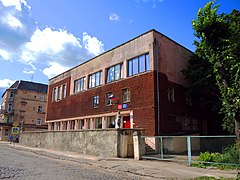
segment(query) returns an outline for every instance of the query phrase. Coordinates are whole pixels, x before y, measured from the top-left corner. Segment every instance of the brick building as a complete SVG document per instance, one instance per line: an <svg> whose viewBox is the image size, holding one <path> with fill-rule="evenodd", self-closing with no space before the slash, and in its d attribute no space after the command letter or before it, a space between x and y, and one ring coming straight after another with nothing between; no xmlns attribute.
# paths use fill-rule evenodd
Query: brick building
<svg viewBox="0 0 240 180"><path fill-rule="evenodd" d="M11 135L12 131L13 124L18 127L26 131L39 129L46 128L45 117L46 113L47 91L48 87L47 85L33 82L24 81L20 80L22 81L17 81L9 88L3 93L2 97L2 101L0 115L0 136L1 140L8 140L9 136Z"/></svg>
<svg viewBox="0 0 240 180"><path fill-rule="evenodd" d="M186 96L186 88L190 85L185 79L181 71L188 66L188 60L192 52L164 35L155 30L151 30L86 62L79 65L49 80L47 115L46 118L49 130L65 130L86 129L109 128L119 114L123 121L123 128L131 128L135 127L144 128L147 135L190 133L208 134L208 119L213 118L194 103L192 97Z"/></svg>

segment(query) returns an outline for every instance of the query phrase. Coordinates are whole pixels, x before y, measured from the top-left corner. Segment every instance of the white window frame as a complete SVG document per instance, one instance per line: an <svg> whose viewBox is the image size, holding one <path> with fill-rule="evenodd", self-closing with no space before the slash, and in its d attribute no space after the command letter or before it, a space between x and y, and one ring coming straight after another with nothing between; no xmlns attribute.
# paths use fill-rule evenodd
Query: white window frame
<svg viewBox="0 0 240 180"><path fill-rule="evenodd" d="M36 125L42 125L42 118L37 118L36 121Z"/></svg>
<svg viewBox="0 0 240 180"><path fill-rule="evenodd" d="M129 88L124 88L126 89L122 89L122 102L125 103L130 102L131 94Z"/></svg>

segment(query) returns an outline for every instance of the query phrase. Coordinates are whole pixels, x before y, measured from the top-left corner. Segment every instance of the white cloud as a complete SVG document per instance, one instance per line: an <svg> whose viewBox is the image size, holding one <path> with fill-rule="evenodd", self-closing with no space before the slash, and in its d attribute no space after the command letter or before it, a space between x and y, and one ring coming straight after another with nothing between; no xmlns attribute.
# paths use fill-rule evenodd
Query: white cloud
<svg viewBox="0 0 240 180"><path fill-rule="evenodd" d="M30 8L31 7L27 6L27 2L24 0L0 0L1 3L2 1L3 6L7 7L12 6L14 6L15 9L19 11L23 10L22 9L22 3L25 7L26 6Z"/></svg>
<svg viewBox="0 0 240 180"><path fill-rule="evenodd" d="M159 5L157 4L160 3L164 1L165 0L134 0L138 3L142 2L147 3L151 3L152 8L155 8Z"/></svg>
<svg viewBox="0 0 240 180"><path fill-rule="evenodd" d="M111 13L109 17L109 20L112 21L119 21L120 20L120 16L115 13Z"/></svg>
<svg viewBox="0 0 240 180"><path fill-rule="evenodd" d="M26 68L24 68L23 73L28 74L34 74L35 72L35 70L30 70Z"/></svg>
<svg viewBox="0 0 240 180"><path fill-rule="evenodd" d="M63 73L63 72L68 70L69 68L70 67L66 67L54 62L51 62L49 67L48 67L44 69L43 70L44 75L48 76L48 78L51 78L59 74Z"/></svg>
<svg viewBox="0 0 240 180"><path fill-rule="evenodd" d="M10 14L9 14L4 18L2 18L2 22L7 24L8 25L12 28L15 29L19 29L23 28L23 26L21 22L17 18Z"/></svg>
<svg viewBox="0 0 240 180"><path fill-rule="evenodd" d="M9 54L6 50L0 49L0 56L5 60L9 60L10 58Z"/></svg>
<svg viewBox="0 0 240 180"><path fill-rule="evenodd" d="M100 54L104 52L104 44L95 37L92 37L85 32L83 34L83 44L86 49L91 53L95 55L96 55Z"/></svg>
<svg viewBox="0 0 240 180"><path fill-rule="evenodd" d="M15 81L8 79L4 79L0 80L0 88L9 88Z"/></svg>
<svg viewBox="0 0 240 180"><path fill-rule="evenodd" d="M0 0L0 58L7 60L11 59L14 62L19 62L29 66L29 68L23 70L23 73L35 73L39 66L41 66L41 72L50 77L71 67L75 66L99 54L104 52L104 45L97 37L91 36L86 32L83 33L82 37L77 37L66 30L52 28L48 27L40 29L32 16L30 12L31 8L27 4L25 0ZM59 72L54 68L55 67L59 68Z"/></svg>

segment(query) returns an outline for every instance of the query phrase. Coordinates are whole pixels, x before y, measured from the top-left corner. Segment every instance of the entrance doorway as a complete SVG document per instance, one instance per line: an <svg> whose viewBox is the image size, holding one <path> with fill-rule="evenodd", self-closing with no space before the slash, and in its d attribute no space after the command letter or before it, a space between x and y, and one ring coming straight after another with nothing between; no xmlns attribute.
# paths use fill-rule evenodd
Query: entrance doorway
<svg viewBox="0 0 240 180"><path fill-rule="evenodd" d="M123 128L130 128L131 127L130 124L130 116L123 116Z"/></svg>

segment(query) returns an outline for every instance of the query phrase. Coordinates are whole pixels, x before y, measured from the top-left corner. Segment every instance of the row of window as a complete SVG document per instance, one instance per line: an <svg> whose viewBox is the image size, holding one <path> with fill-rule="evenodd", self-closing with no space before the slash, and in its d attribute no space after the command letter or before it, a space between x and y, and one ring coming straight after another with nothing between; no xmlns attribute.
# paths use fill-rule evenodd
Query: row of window
<svg viewBox="0 0 240 180"><path fill-rule="evenodd" d="M123 89L122 92L122 103L126 103L130 102L130 90L128 89ZM110 92L106 94L106 106L108 106L112 105L115 100L117 100L114 96L112 92ZM94 108L98 108L99 106L99 96L97 95L95 96L93 96L93 106Z"/></svg>
<svg viewBox="0 0 240 180"><path fill-rule="evenodd" d="M131 76L150 70L150 65L149 54L144 54L128 61L127 72L127 76ZM106 83L109 83L118 80L122 78L122 73L121 75L122 69L122 63L115 65L108 68L106 74ZM102 71L100 71L89 75L88 80L88 88L91 88L96 87L102 84ZM87 88L85 86L86 77L82 77L82 78L75 80L74 85L74 93L81 91L82 91Z"/></svg>
<svg viewBox="0 0 240 180"><path fill-rule="evenodd" d="M84 119L78 120L80 122L76 123L76 120L62 122L62 125L61 122L55 122L56 123L56 127L53 121L53 123L51 123L51 130L66 130L71 129L69 130L84 129L92 129L90 128L97 129L102 129L102 123L103 125L102 119L101 117L97 117L92 119L87 119L86 124ZM108 116L107 118L106 127L109 128L114 128L113 124L115 123L116 116Z"/></svg>
<svg viewBox="0 0 240 180"><path fill-rule="evenodd" d="M63 85L56 87L53 89L53 99L51 100L55 101L59 101L59 100L67 98L66 97L66 84L63 84Z"/></svg>
<svg viewBox="0 0 240 180"><path fill-rule="evenodd" d="M127 61L127 77L135 75L139 73L145 72L150 70L150 64L149 53L139 56ZM122 63L115 65L108 68L106 74L106 83L110 83L111 82L116 81L122 78L122 73L121 75L122 69ZM98 71L98 72L88 75L88 88L93 88L98 86L102 84L102 71ZM66 84L53 88L53 94L52 101L58 101L65 98L66 96ZM81 77L81 78L74 81L74 87L73 92L76 93L84 90L87 89L86 84L86 77ZM95 102L99 101L96 96L95 101Z"/></svg>

